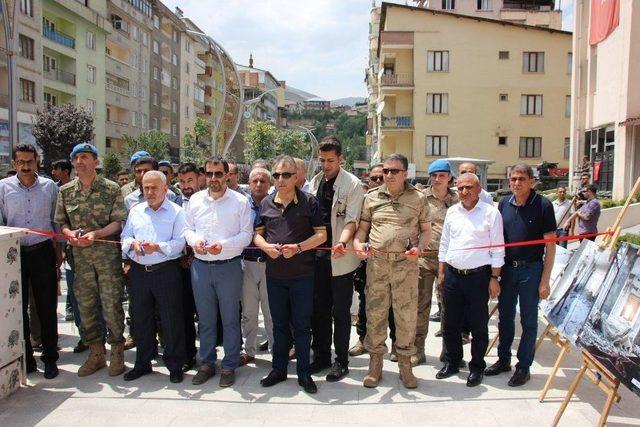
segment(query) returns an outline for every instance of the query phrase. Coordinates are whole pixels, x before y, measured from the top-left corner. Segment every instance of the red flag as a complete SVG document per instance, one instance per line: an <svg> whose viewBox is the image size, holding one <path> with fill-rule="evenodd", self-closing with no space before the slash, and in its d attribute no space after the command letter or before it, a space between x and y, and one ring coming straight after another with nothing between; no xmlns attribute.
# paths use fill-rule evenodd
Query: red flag
<svg viewBox="0 0 640 427"><path fill-rule="evenodd" d="M591 0L590 23L590 32L589 41L590 45L595 45L607 38L610 33L619 25L619 8L620 10L619 0Z"/></svg>
<svg viewBox="0 0 640 427"><path fill-rule="evenodd" d="M598 182L599 181L600 173L602 165L602 161L598 161L593 163L593 180L594 182Z"/></svg>

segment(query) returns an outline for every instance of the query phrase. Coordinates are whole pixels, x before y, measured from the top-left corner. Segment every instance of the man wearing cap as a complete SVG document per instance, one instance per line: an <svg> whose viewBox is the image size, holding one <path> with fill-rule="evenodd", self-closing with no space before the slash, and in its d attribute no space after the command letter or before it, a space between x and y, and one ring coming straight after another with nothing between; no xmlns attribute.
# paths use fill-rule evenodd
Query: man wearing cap
<svg viewBox="0 0 640 427"><path fill-rule="evenodd" d="M122 186L121 190L123 197L125 197L136 189L140 184L142 178L141 176L139 182L136 175L136 179ZM130 161L130 166L133 173L134 171L135 165L140 158L145 157L150 157L150 154L146 151L137 151L131 156Z"/></svg>
<svg viewBox="0 0 640 427"><path fill-rule="evenodd" d="M174 183L174 170L172 165L170 161L166 160L162 160L158 162L159 170L161 172L166 176L169 189L172 192L177 196L181 194L180 190Z"/></svg>
<svg viewBox="0 0 640 427"><path fill-rule="evenodd" d="M138 157L134 166L134 171L136 187L128 195L124 196L124 203L127 211L129 211L138 204L142 203L146 200L141 186L142 180L145 173L152 170L159 170L159 162L152 157L148 156ZM169 201L175 202L177 195L175 192L169 189L166 196Z"/></svg>
<svg viewBox="0 0 640 427"><path fill-rule="evenodd" d="M74 261L74 291L78 304L81 318L80 335L83 342L89 346L90 354L78 371L78 376L87 376L106 366L102 329L99 319L99 311L101 306L108 333L107 340L111 347L109 370L109 376L120 375L124 370L124 314L121 302L124 284L118 245L112 243L96 242L96 239L118 241L122 223L127 216L119 186L114 182L97 175L95 170L99 162L97 149L89 143L82 143L75 146L70 157L77 174L75 179L61 187L56 206L55 221L61 225L62 233L68 237Z"/></svg>
<svg viewBox="0 0 640 427"><path fill-rule="evenodd" d="M423 192L426 196L432 220L431 238L427 247L428 253L419 259L420 273L420 278L418 290L418 313L415 338L416 353L411 359L412 365L416 366L426 362L425 347L425 341L427 337L434 281L438 274L438 252L443 224L448 208L459 201L458 194L449 188L449 183L452 178L452 170L449 161L444 159L437 159L429 165L428 172L430 179L430 185ZM442 303L441 292L437 291L441 314L445 311Z"/></svg>

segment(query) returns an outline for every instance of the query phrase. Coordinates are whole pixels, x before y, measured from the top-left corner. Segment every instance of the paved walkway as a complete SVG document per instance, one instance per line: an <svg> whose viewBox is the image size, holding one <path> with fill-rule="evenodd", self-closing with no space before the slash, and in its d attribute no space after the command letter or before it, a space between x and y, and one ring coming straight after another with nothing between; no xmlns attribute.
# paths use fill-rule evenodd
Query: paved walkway
<svg viewBox="0 0 640 427"><path fill-rule="evenodd" d="M437 360L441 342L432 335L438 324L432 322L427 347L427 364L413 370L420 381L418 389L410 391L404 389L398 379L397 365L385 360L382 384L376 389L366 389L361 384L367 370L368 359L366 355L352 359L348 378L338 383L326 383L323 377L316 376L319 392L311 397L300 390L294 374L285 382L265 391L258 382L270 370L269 354L260 354L257 364L238 369L236 385L222 390L218 385L218 375L202 386L191 386L192 371L181 385L169 384L167 370L158 362L153 366L156 373L128 383L120 377L108 377L106 368L89 377L79 378L75 373L87 354L73 355L72 348L78 338L72 322L65 322L59 314L60 351L60 376L49 381L43 379L42 372L30 375L28 385L9 398L0 402L0 426L113 426L217 425L299 426L332 425L340 424L373 426L414 425L549 426L579 365L575 350L567 358L545 403L538 403L538 396L557 355L557 349L549 342L544 343L532 369L532 379L525 387L514 389L507 387L508 374L485 379L481 386L472 389L465 386L466 370L457 377L441 381L434 378L441 365ZM598 388L587 380L583 381L562 419L561 426L595 425L605 398ZM625 388L621 388L622 402L614 407L609 418L609 425L625 426L640 425L640 399ZM135 355L134 351L126 351L127 366L132 367ZM488 365L496 360L495 348L487 359ZM492 319L490 327L491 335L496 331L496 320ZM61 296L58 313L65 312ZM465 346L465 358L469 358L469 346ZM352 342L356 340L355 327L352 333ZM293 362L288 372L295 373Z"/></svg>

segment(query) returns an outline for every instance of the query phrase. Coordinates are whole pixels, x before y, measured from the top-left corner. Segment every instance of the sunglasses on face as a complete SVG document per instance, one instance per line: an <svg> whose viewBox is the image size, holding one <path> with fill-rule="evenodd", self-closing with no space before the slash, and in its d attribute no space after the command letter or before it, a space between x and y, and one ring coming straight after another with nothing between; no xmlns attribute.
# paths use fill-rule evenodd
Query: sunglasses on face
<svg viewBox="0 0 640 427"><path fill-rule="evenodd" d="M405 171L402 169L390 169L384 168L383 171L383 175L386 175L390 173L393 175L397 175L399 173Z"/></svg>
<svg viewBox="0 0 640 427"><path fill-rule="evenodd" d="M206 172L205 173L206 177L209 178L215 177L216 178L221 178L224 176L224 172L220 171L212 172L208 171Z"/></svg>
<svg viewBox="0 0 640 427"><path fill-rule="evenodd" d="M374 182L379 182L383 181L383 176L381 175L378 175L374 176L370 176L369 179Z"/></svg>
<svg viewBox="0 0 640 427"><path fill-rule="evenodd" d="M295 174L290 172L277 173L277 172L272 174L273 179L276 180L280 179L281 177L284 179L289 179Z"/></svg>

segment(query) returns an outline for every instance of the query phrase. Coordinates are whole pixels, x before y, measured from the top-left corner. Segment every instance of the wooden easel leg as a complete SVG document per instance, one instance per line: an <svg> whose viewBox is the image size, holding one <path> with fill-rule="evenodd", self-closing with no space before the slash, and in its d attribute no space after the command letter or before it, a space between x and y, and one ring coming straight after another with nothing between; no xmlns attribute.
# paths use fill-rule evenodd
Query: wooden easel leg
<svg viewBox="0 0 640 427"><path fill-rule="evenodd" d="M562 348L557 358L551 373L550 374L541 393L539 400L541 402L543 402L550 387L552 383L563 360L570 348L570 343L565 343Z"/></svg>
<svg viewBox="0 0 640 427"><path fill-rule="evenodd" d="M540 346L549 332L552 328L552 326L549 322L546 327L544 331L540 335L537 340L535 347L536 352L537 352Z"/></svg>
<svg viewBox="0 0 640 427"><path fill-rule="evenodd" d="M495 335L489 344L485 353L485 356L487 356L491 350L496 344L499 338L499 333L496 333Z"/></svg>
<svg viewBox="0 0 640 427"><path fill-rule="evenodd" d="M581 366L581 367L571 385L565 397L563 402L556 415L552 424L553 427L557 426L562 415L579 384L584 374L587 369L587 364L585 360Z"/></svg>
<svg viewBox="0 0 640 427"><path fill-rule="evenodd" d="M607 399L604 407L601 413L601 416L598 423L598 426L601 427L605 426L606 422L612 406L616 398L619 383L617 381L615 386L611 388L607 394Z"/></svg>

